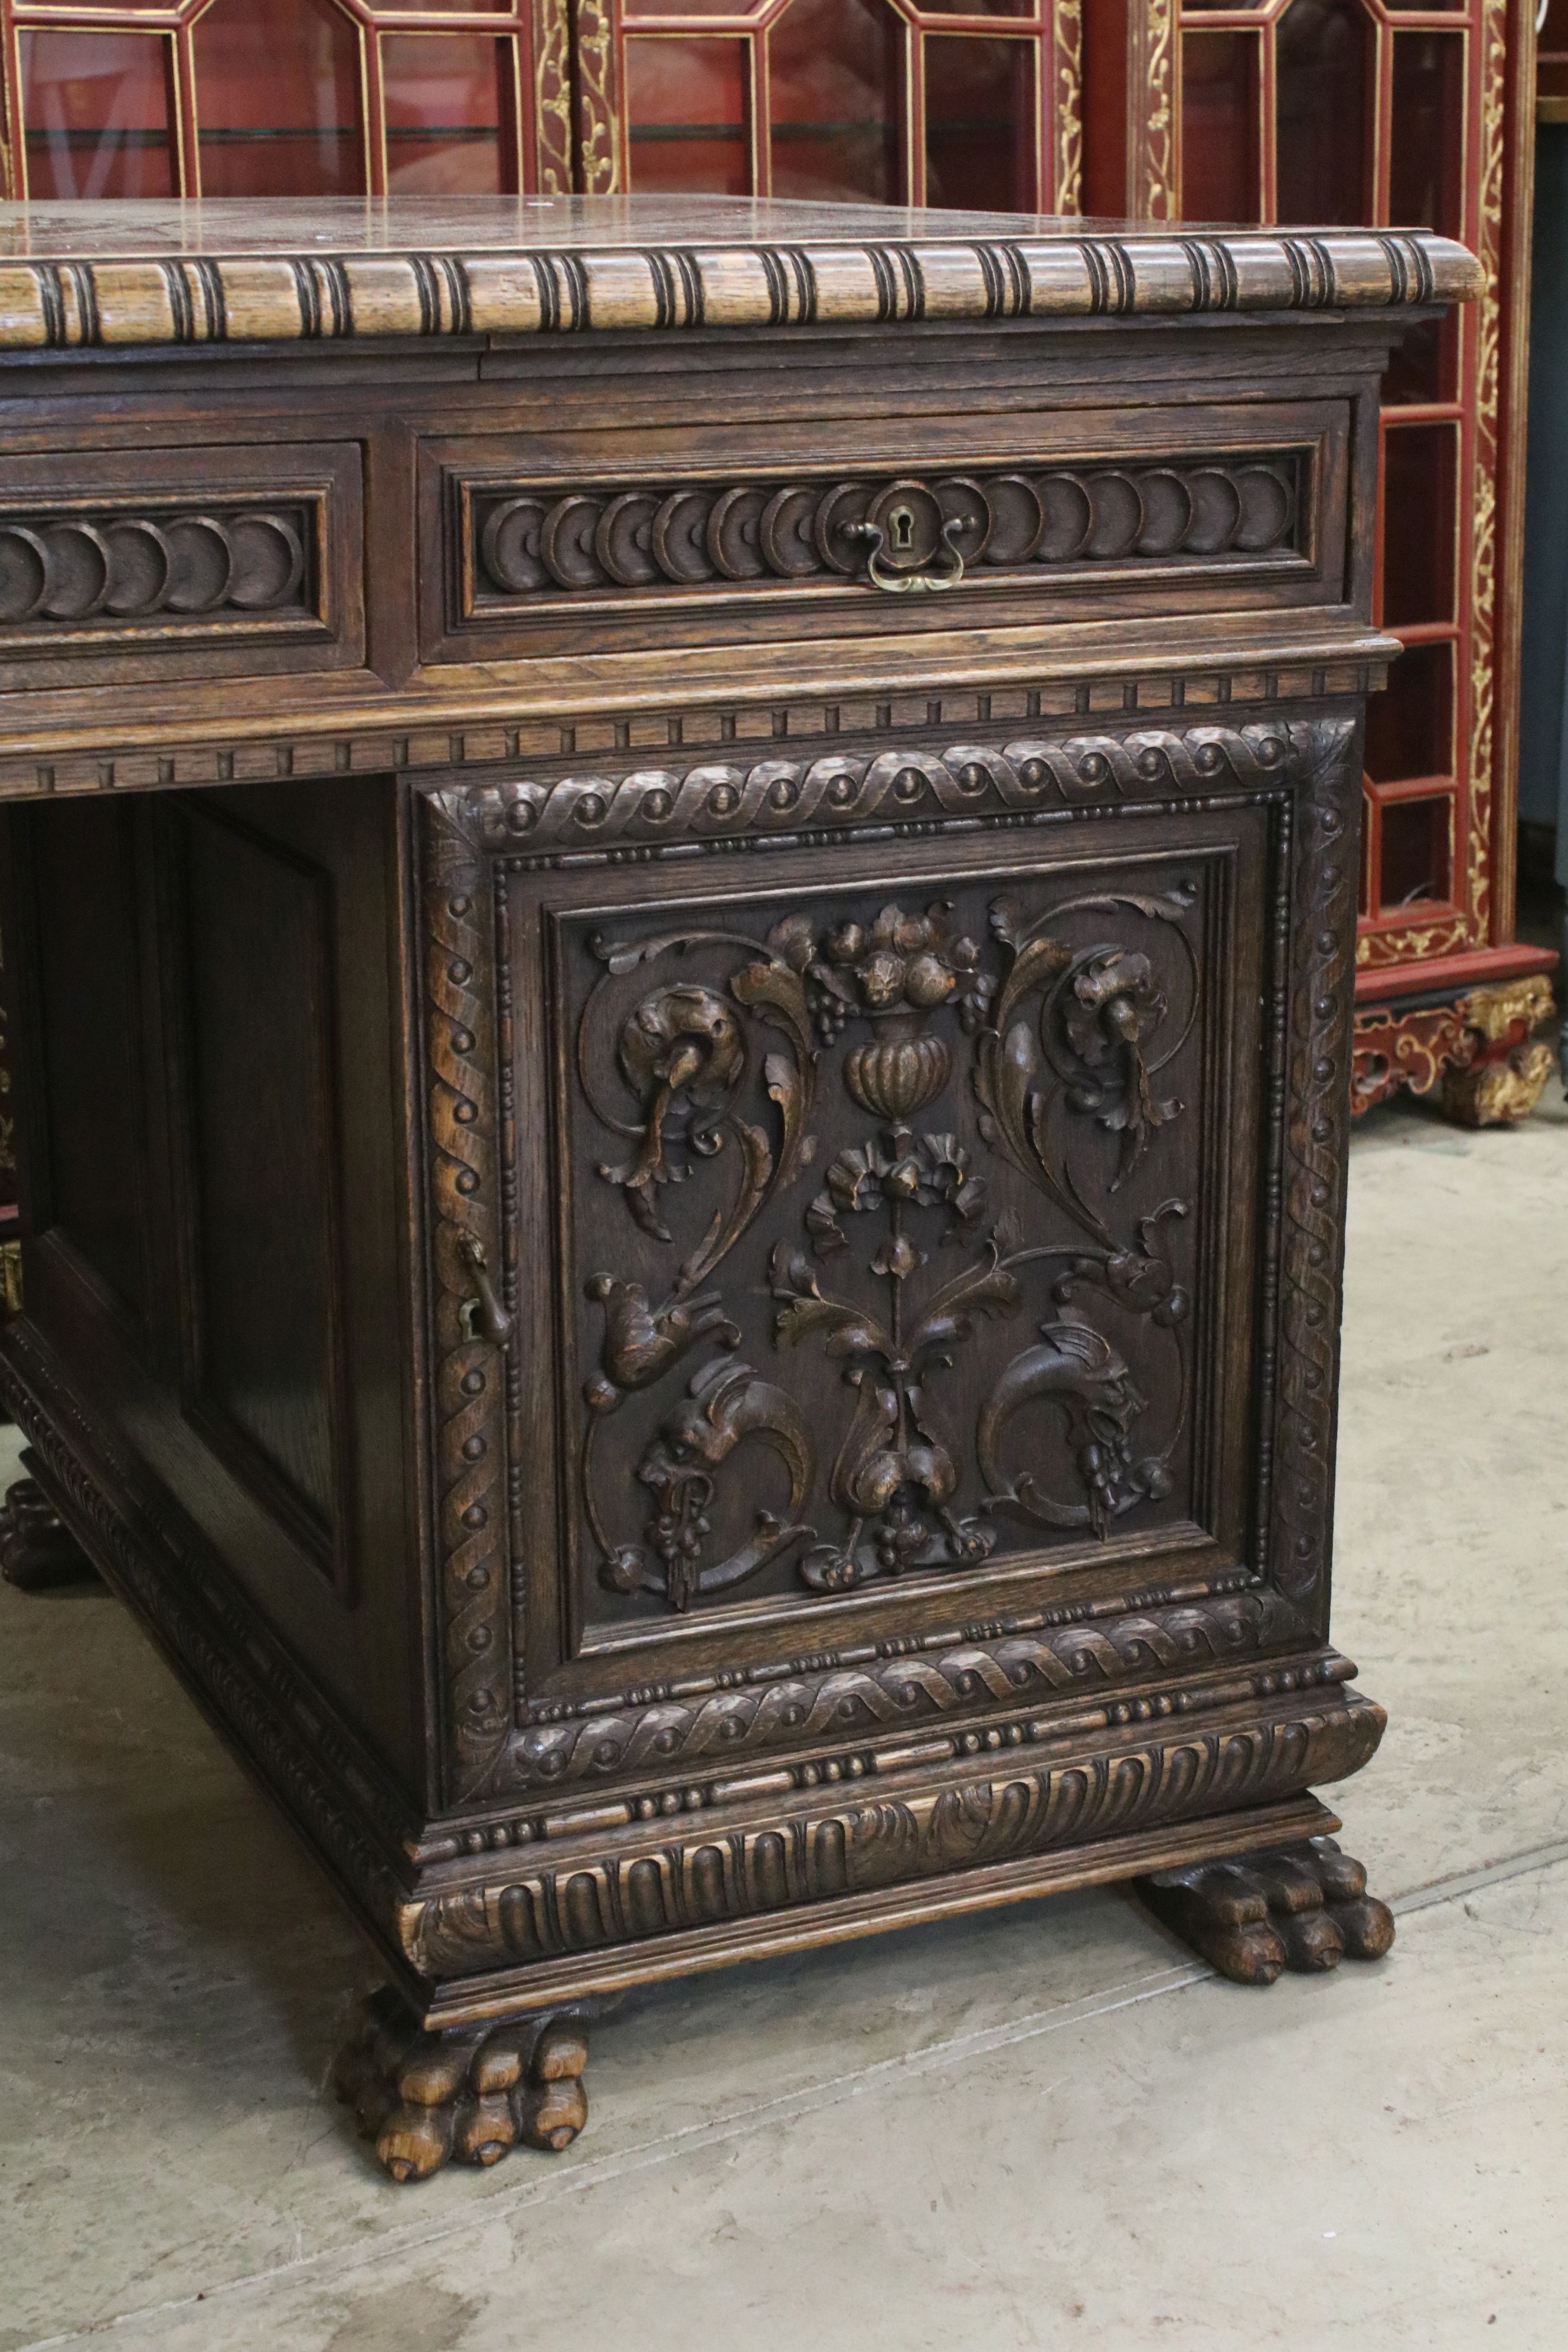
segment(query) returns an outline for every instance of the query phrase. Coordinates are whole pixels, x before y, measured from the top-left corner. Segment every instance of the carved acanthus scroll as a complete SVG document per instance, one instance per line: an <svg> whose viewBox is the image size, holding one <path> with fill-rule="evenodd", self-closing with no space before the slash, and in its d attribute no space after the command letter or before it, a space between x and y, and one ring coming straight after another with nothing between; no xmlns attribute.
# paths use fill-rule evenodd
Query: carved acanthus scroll
<svg viewBox="0 0 1568 2352"><path fill-rule="evenodd" d="M1079 891L1027 921L1012 898L995 898L966 931L946 900L828 917L786 912L761 940L714 925L587 943L601 970L575 1026L581 1099L619 1149L593 1162L641 1237L640 1265L682 1249L661 1298L630 1271L595 1271L584 1287L601 1316L578 1472L602 1587L687 1610L789 1556L811 1590L838 1593L879 1576L972 1569L994 1554L1004 1528L1108 1533L1130 1510L1165 1499L1186 1418L1185 1286L1176 1278L1169 1241L1186 1203L1167 1197L1120 1232L1118 1199L1184 1109L1161 1076L1186 1044L1198 1013L1198 968L1187 929L1196 886L1180 882L1165 894ZM1171 1334L1156 1403L1090 1308L1092 1292L1130 1323ZM773 1320L764 1335L726 1268L760 1219ZM781 1465L784 1486L739 1532L723 1497L745 1493L741 1450ZM605 1430L629 1402L681 1380L641 1439L606 1452ZM981 1333L1025 1314L1034 1298L1037 1336L1000 1360L976 1352ZM816 1115L838 1145L800 1212L784 1208L783 1192L816 1155ZM811 1393L814 1360L848 1391L837 1413ZM636 1538L624 1530L628 1472L645 1519ZM740 1359L762 1343L781 1351L776 1372ZM846 1127L846 1107L875 1122L869 1132ZM751 1116L760 1072L768 1120ZM945 1122L916 1123L947 1096Z"/></svg>

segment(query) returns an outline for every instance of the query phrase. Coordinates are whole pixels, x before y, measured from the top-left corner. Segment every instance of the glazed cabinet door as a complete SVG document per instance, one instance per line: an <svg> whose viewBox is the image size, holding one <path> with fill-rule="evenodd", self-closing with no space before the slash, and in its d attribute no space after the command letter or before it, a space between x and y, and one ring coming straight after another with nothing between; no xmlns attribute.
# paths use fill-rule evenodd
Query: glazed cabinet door
<svg viewBox="0 0 1568 2352"><path fill-rule="evenodd" d="M788 755L452 791L423 803L435 1434L450 1783L465 1796L658 1769L665 1698L735 1687L711 1736L745 1754L831 1722L833 1671L980 1630L1104 1620L1078 1662L1018 1669L1046 1704L1095 1673L1093 1644L1130 1645L1112 1676L1179 1654L1171 1643L1256 1643L1279 1549L1268 1487L1275 1360L1268 1264L1278 1248L1293 784L1313 759L1343 761L1352 721L1056 732L1022 719ZM1274 1580L1309 1596L1324 1566L1319 1528ZM1321 952L1340 973L1321 1007L1335 1015L1350 961L1340 914ZM1201 1603L1191 1626L1152 1633L1140 1611Z"/></svg>

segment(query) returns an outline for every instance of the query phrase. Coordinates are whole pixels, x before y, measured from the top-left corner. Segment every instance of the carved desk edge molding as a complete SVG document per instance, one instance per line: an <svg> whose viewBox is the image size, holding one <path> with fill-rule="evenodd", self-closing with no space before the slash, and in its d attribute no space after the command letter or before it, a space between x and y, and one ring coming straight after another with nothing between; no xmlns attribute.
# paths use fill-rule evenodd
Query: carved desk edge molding
<svg viewBox="0 0 1568 2352"><path fill-rule="evenodd" d="M1425 231L1158 235L1132 230L1121 235L1062 234L1045 238L725 244L684 243L661 248L566 244L498 251L248 253L0 261L0 348L18 351L380 337L505 336L606 330L789 327L1405 307L1468 299L1480 290L1481 268L1461 245Z"/></svg>
<svg viewBox="0 0 1568 2352"><path fill-rule="evenodd" d="M643 677L616 696L617 716L605 717L603 694L584 706L552 694L548 710L525 709L519 692L380 699L301 714L282 735L260 723L238 730L194 717L88 733L79 725L17 729L0 740L0 799L86 792L183 789L216 784L405 772L440 790L442 772L475 770L474 782L504 784L509 768L526 764L525 782L542 766L600 758L621 766L637 754L710 747L716 761L754 758L807 742L827 751L837 736L898 735L940 724L994 725L1017 719L1116 721L1132 714L1220 718L1238 706L1362 696L1381 684L1398 643L1373 632L1315 642L1275 645L1179 667L1168 656L1116 659L1082 656L1070 668L1038 656L961 662L927 654L917 689L903 675L867 671L830 681L797 680L778 692L728 692L695 679L696 656L681 655L682 683L662 693Z"/></svg>

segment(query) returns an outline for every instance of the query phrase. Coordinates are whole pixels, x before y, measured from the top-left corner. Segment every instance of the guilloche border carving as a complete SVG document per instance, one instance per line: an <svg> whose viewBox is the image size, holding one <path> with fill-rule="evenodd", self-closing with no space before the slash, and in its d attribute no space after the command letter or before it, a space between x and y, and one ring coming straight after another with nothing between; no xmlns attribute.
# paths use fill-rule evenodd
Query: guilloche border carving
<svg viewBox="0 0 1568 2352"><path fill-rule="evenodd" d="M1078 793L1143 803L1173 787L1280 803L1281 887L1296 908L1295 966L1277 975L1277 1104L1288 1135L1265 1224L1270 1306L1262 1337L1264 1480L1257 1559L1244 1580L1268 1580L1310 1617L1320 1616L1329 1553L1342 1199L1336 1153L1342 1150L1352 977L1353 820L1358 719L1341 712L1316 719L1028 742L1051 789L1028 784L1018 746L966 746L837 761L816 781L807 812L896 813L895 775L913 764L940 818L1017 820L1020 795L1033 814L1074 806ZM588 792L626 794L627 833L646 794L668 788L640 771L632 778L460 788L426 797L426 1025L434 1133L437 1450L449 1789L468 1800L616 1772L639 1743L644 1721L660 1768L679 1771L689 1750L703 1753L717 1725L736 1756L798 1740L829 1677L866 1660L821 1652L756 1680L800 1685L798 1709L759 1704L749 1691L736 1706L703 1706L700 1690L643 1689L634 1702L529 1706L522 1694L521 1629L510 1622L503 1548L504 1402L499 1354L470 1338L473 1279L458 1244L474 1238L500 1264L496 1164L498 1115L487 1056L496 984L491 892L500 869L527 862L510 811L551 804L569 823ZM746 835L745 811L762 815L776 764L746 771L722 809L712 808L712 769L675 777L670 811ZM868 1667L889 1693L915 1688L917 1710L937 1712L942 1698L890 1661ZM964 1636L987 1644L1030 1629L1012 1623ZM1128 1675L1152 1671L1157 1657L1130 1645ZM1256 1635L1259 1648L1291 1639L1279 1621ZM479 1480L469 1445L479 1438L494 1470ZM1128 1610L1160 1604L1172 1595L1129 1595ZM1235 1638L1218 1617L1205 1640ZM485 1380L482 1410L464 1381ZM952 1644L945 1633L921 1649ZM982 1674L973 1696L988 1701Z"/></svg>
<svg viewBox="0 0 1568 2352"><path fill-rule="evenodd" d="M689 766L647 766L617 775L590 770L543 782L524 779L470 791L471 819L488 850L526 856L537 849L793 836L812 829L1024 815L1063 809L1099 807L1278 780L1289 762L1293 730L1281 719L1236 727L1150 728L1125 733L1022 734L1001 744L970 741L733 761L711 759Z"/></svg>

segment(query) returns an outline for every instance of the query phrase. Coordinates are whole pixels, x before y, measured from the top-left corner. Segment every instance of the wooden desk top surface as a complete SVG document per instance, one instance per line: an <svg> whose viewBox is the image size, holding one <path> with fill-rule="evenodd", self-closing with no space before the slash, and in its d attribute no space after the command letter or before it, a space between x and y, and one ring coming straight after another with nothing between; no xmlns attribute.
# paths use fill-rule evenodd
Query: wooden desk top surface
<svg viewBox="0 0 1568 2352"><path fill-rule="evenodd" d="M421 202L374 199L0 204L0 352L379 336L510 335L583 330L735 328L1409 307L1473 296L1481 283L1479 265L1458 243L1422 231L1266 230L721 198L500 197Z"/></svg>

